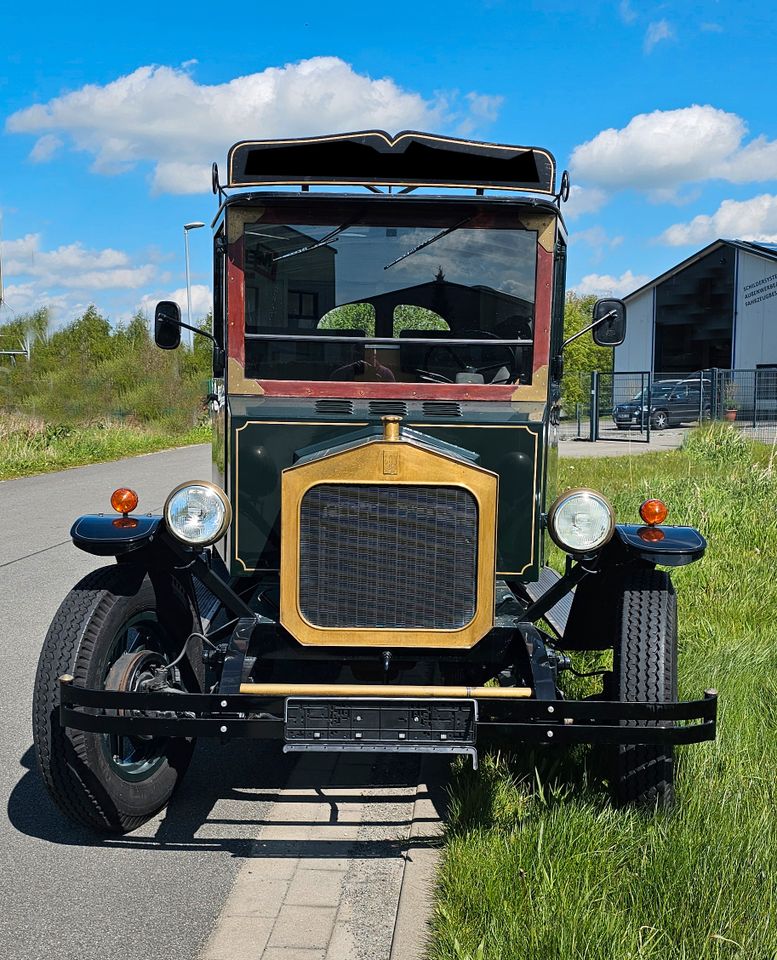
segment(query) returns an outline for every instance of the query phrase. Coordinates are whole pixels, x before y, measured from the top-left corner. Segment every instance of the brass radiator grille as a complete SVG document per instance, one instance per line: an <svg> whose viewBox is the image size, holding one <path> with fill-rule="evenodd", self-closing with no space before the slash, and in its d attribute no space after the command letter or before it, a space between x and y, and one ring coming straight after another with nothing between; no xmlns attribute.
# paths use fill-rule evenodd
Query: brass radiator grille
<svg viewBox="0 0 777 960"><path fill-rule="evenodd" d="M474 494L461 487L438 485L333 483L315 485L306 491L300 504L299 579L299 608L303 617L313 626L349 629L416 629L459 630L474 619L477 603L478 508Z"/></svg>

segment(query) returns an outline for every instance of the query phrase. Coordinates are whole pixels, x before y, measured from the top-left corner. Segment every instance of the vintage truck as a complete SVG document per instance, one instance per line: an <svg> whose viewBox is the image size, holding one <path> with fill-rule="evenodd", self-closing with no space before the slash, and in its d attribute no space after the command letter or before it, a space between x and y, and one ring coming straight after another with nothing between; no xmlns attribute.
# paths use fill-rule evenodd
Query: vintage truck
<svg viewBox="0 0 777 960"><path fill-rule="evenodd" d="M651 499L618 524L605 494L590 489L555 490L567 241L561 209L570 189L549 151L415 133L364 132L306 139L240 142L230 149L224 186L214 163L213 182L220 204L214 223L212 445L213 479L193 479L172 489L161 516L137 512L137 494L120 486L110 499L115 512L78 517L71 530L75 547L113 561L83 578L65 598L45 639L34 691L34 740L44 781L54 801L72 819L101 831L131 831L166 805L187 768L197 737L277 739L284 751L422 752L477 755L479 732L496 731L517 743L593 743L615 801L660 807L673 799L673 745L715 738L716 694L678 703L676 597L666 568L698 561L707 545L695 529L665 525L666 505ZM613 650L602 693L585 700L565 699L558 679L571 665L570 651ZM614 298L596 303L591 328L597 344L615 346L625 337L625 305ZM184 327L177 304L162 301L155 312L157 346L174 350ZM547 535L568 556L562 576L544 562Z"/></svg>

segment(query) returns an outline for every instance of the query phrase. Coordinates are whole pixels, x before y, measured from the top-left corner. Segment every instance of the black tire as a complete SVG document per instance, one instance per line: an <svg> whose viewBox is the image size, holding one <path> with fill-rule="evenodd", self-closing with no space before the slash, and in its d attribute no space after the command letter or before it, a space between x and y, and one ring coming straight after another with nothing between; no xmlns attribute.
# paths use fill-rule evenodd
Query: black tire
<svg viewBox="0 0 777 960"><path fill-rule="evenodd" d="M676 595L668 573L647 567L635 567L624 571L619 585L615 623L615 639L611 698L622 702L645 701L672 701L677 699L677 630ZM674 759L672 746L635 745L618 745L613 748L611 786L615 804L668 809L674 801ZM635 725L634 721L624 721L624 725Z"/></svg>
<svg viewBox="0 0 777 960"><path fill-rule="evenodd" d="M668 428L670 425L670 420L668 412L663 410L661 410L654 413L651 419L651 427L655 430L662 430Z"/></svg>
<svg viewBox="0 0 777 960"><path fill-rule="evenodd" d="M96 688L123 683L130 672L143 664L128 648L149 649L158 664L175 658L192 629L192 610L178 581L165 577L154 586L144 570L125 564L98 569L82 579L66 596L55 615L44 642L36 674L33 703L33 737L39 767L48 792L61 811L72 820L100 832L123 833L137 828L165 806L189 765L195 741L178 738L121 738L64 728L59 723L59 676L71 673L76 684ZM119 755L113 752L120 743Z"/></svg>

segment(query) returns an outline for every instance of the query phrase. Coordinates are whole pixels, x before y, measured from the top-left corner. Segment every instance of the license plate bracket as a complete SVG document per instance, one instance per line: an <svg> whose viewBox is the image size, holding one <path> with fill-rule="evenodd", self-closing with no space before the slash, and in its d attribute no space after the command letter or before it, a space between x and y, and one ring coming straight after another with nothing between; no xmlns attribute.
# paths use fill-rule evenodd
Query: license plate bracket
<svg viewBox="0 0 777 960"><path fill-rule="evenodd" d="M406 698L289 697L285 703L284 752L326 751L355 752L464 753L471 755L476 764L477 703L474 699Z"/></svg>

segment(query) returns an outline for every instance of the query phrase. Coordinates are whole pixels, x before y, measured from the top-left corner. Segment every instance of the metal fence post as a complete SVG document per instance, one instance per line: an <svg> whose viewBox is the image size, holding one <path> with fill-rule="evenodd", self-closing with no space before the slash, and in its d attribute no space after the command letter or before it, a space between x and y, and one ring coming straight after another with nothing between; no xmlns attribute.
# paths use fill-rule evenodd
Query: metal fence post
<svg viewBox="0 0 777 960"><path fill-rule="evenodd" d="M711 368L711 420L720 420L719 399L719 368Z"/></svg>
<svg viewBox="0 0 777 960"><path fill-rule="evenodd" d="M590 425L589 438L591 442L595 442L598 438L598 412L599 390L599 370L594 370L591 374L590 401Z"/></svg>
<svg viewBox="0 0 777 960"><path fill-rule="evenodd" d="M757 426L757 416L758 394L758 369L753 370L753 408L752 423L754 430Z"/></svg>
<svg viewBox="0 0 777 960"><path fill-rule="evenodd" d="M700 369L699 376L699 414L698 421L700 427L703 423L704 395L704 384L703 371Z"/></svg>

